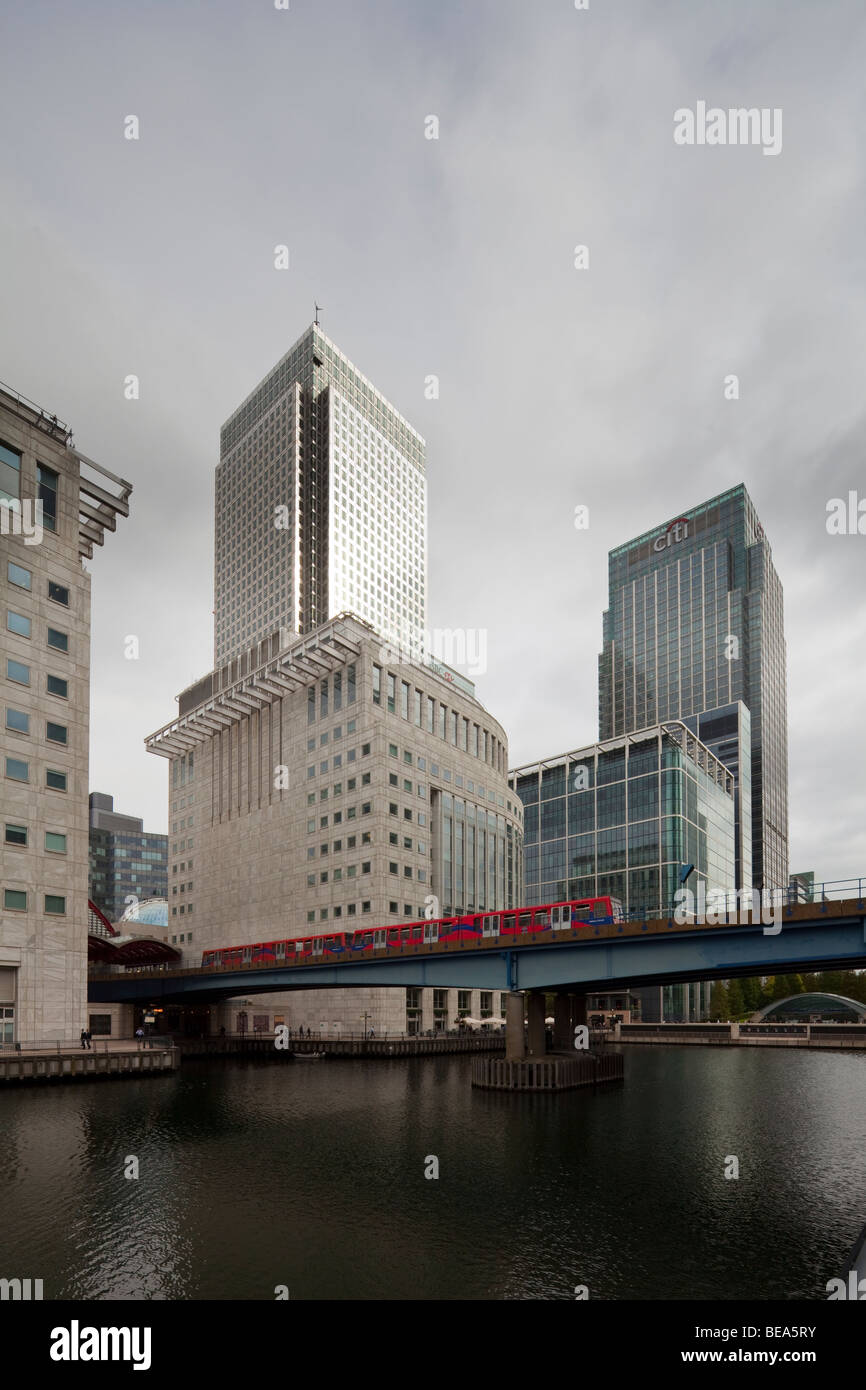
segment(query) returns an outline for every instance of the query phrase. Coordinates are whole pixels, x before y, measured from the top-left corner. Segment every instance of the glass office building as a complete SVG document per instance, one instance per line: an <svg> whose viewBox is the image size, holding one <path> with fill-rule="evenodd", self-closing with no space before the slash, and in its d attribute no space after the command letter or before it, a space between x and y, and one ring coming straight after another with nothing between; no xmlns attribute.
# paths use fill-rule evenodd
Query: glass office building
<svg viewBox="0 0 866 1390"><path fill-rule="evenodd" d="M701 879L708 889L730 890L734 885L735 865L734 775L679 720L518 768L509 773L509 783L524 804L524 900L531 905L608 894L619 898L630 918L662 916L671 911L684 864L696 866L688 884L694 889Z"/></svg>
<svg viewBox="0 0 866 1390"><path fill-rule="evenodd" d="M609 552L609 605L603 620L603 650L599 659L599 735L603 741L668 720L687 720L710 714L727 726L716 735L720 757L733 769L736 760L742 790L740 824L751 821L751 883L761 889L784 889L788 882L788 802L786 660L782 588L765 534L745 486L739 485ZM742 702L750 718L750 769L747 789L740 726L730 708ZM747 856L738 855L746 886Z"/></svg>
<svg viewBox="0 0 866 1390"><path fill-rule="evenodd" d="M141 819L114 812L112 796L92 792L89 798L90 816L89 843L90 869L89 899L115 924L131 906L145 899L165 899L168 891L168 835L145 832Z"/></svg>

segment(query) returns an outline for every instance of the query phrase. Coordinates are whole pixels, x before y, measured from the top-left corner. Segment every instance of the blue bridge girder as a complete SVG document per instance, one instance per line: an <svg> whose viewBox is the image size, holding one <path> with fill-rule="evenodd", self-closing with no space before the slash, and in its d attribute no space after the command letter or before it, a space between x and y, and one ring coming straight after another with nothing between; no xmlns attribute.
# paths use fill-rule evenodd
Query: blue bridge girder
<svg viewBox="0 0 866 1390"><path fill-rule="evenodd" d="M329 988L430 986L508 990L587 991L742 976L794 973L805 970L866 968L866 911L862 900L785 908L778 934L769 934L759 921L713 926L678 925L665 920L594 928L566 941L523 937L516 943L465 944L446 951L424 946L343 961L221 969L207 968L90 977L88 993L89 1002L205 1003L245 995Z"/></svg>

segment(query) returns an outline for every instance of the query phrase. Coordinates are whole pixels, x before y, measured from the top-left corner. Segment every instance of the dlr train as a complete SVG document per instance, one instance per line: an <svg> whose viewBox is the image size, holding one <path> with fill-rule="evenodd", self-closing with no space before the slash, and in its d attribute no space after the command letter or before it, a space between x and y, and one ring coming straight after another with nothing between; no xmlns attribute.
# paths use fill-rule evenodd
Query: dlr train
<svg viewBox="0 0 866 1390"><path fill-rule="evenodd" d="M609 895L533 907L429 919L385 927L375 927L206 950L202 957L202 967L222 967L264 963L289 964L303 960L330 957L348 959L353 952L386 952L414 946L464 943L507 939L542 931L576 931L589 926L623 922L623 909L619 900Z"/></svg>

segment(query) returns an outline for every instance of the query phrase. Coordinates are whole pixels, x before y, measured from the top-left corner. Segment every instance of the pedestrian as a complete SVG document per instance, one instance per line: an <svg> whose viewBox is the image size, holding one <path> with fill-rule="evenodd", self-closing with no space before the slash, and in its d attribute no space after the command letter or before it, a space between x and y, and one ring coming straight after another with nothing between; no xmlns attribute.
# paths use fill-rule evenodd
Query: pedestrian
<svg viewBox="0 0 866 1390"><path fill-rule="evenodd" d="M374 1032L373 1028L371 1027L369 1031L369 1039L373 1039L375 1035Z"/></svg>
<svg viewBox="0 0 866 1390"><path fill-rule="evenodd" d="M144 1036L144 1032L140 1025L139 1027L135 1032L135 1037L138 1043L139 1049L141 1049L142 1043Z"/></svg>
<svg viewBox="0 0 866 1390"><path fill-rule="evenodd" d="M92 1032L88 1029L85 1034L87 1049L91 1051L92 1041Z"/></svg>
<svg viewBox="0 0 866 1390"><path fill-rule="evenodd" d="M225 1039L226 1035L226 1029L224 1025L220 1029L220 1037Z"/></svg>
<svg viewBox="0 0 866 1390"><path fill-rule="evenodd" d="M307 1031L307 1035L308 1041L311 1037L311 1030L310 1026L308 1026Z"/></svg>
<svg viewBox="0 0 866 1390"><path fill-rule="evenodd" d="M86 1050L86 1046L87 1034L86 1029L82 1028L80 1035L81 1045L82 1050Z"/></svg>

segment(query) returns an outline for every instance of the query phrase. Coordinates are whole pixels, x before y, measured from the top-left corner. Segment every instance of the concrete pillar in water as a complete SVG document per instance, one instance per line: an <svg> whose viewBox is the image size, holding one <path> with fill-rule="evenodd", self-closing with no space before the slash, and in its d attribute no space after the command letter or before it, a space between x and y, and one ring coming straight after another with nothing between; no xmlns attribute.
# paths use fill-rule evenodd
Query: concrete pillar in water
<svg viewBox="0 0 866 1390"><path fill-rule="evenodd" d="M546 1052L545 1027L545 997L544 992L529 992L527 1003L528 1023L528 1052L531 1057L544 1057Z"/></svg>
<svg viewBox="0 0 866 1390"><path fill-rule="evenodd" d="M524 1022L524 1000L521 992L511 992L506 995L506 1060L511 1061L524 1060L526 1053Z"/></svg>
<svg viewBox="0 0 866 1390"><path fill-rule="evenodd" d="M573 1046L573 1026L571 1022L571 1015L573 1003L573 997L565 993L557 993L554 1002L554 1050L561 1052L570 1052Z"/></svg>

